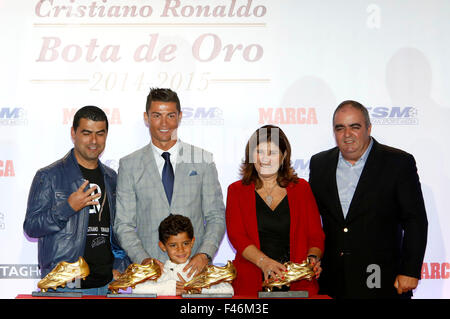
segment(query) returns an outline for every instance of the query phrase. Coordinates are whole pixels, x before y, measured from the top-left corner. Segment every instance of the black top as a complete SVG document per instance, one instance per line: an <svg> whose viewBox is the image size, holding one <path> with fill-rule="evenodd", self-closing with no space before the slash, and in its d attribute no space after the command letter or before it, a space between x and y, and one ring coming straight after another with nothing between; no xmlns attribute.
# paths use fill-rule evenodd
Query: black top
<svg viewBox="0 0 450 319"><path fill-rule="evenodd" d="M99 186L102 194L98 201L98 205L91 205L89 211L89 219L84 256L90 270L90 274L86 279L81 281L81 288L95 288L104 286L112 280L112 272L114 259L111 248L110 239L110 215L108 202L108 198L104 200L106 193L103 175L99 167L95 169L87 169L81 166L79 167L85 179L89 180L90 184L88 188ZM98 189L93 192L98 194ZM103 210L101 207L103 202Z"/></svg>
<svg viewBox="0 0 450 319"><path fill-rule="evenodd" d="M269 257L281 263L286 262L290 260L290 212L287 194L273 211L271 209L255 190L256 196L256 212L261 251Z"/></svg>

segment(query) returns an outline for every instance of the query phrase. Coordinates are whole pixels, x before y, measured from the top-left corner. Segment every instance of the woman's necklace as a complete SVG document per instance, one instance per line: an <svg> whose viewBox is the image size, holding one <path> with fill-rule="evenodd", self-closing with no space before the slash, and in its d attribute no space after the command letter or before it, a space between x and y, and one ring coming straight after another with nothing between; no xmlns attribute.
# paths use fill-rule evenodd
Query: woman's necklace
<svg viewBox="0 0 450 319"><path fill-rule="evenodd" d="M275 181L275 184L271 187L270 192L268 191L267 190L265 186L264 185L263 183L263 187L267 195L265 198L265 200L269 207L271 207L271 205L273 201L273 197L271 195L274 189L277 184Z"/></svg>

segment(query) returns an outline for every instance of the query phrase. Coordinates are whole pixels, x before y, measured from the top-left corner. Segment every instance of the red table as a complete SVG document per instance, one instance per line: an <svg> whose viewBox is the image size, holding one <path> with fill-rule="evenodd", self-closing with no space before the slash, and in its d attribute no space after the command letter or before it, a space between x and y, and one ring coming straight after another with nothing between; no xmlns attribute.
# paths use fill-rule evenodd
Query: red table
<svg viewBox="0 0 450 319"><path fill-rule="evenodd" d="M199 300L194 298L183 298L180 296L162 296L155 298L127 298L123 297L119 298L109 298L105 296L93 296L87 295L80 297L34 297L30 294L20 294L16 296L16 299L107 299L111 300L120 299L168 299L191 300ZM238 295L231 298L232 299L242 299L265 300L273 300L271 299L263 299L257 298L250 296L242 296ZM299 299L333 299L326 295L314 295L307 298L296 298ZM213 300L217 298L206 299L199 299L202 300ZM229 298L225 298L222 300L229 300ZM297 299L295 298L287 298L290 299Z"/></svg>

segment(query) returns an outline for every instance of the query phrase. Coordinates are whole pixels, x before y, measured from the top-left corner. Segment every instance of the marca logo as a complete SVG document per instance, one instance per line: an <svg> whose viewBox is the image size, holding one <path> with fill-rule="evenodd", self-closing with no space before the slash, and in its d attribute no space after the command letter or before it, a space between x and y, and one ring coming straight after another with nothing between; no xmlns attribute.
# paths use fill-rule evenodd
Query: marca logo
<svg viewBox="0 0 450 319"><path fill-rule="evenodd" d="M296 159L293 163L293 168L296 172L298 176L304 178L309 176L309 166L310 160L300 159Z"/></svg>
<svg viewBox="0 0 450 319"><path fill-rule="evenodd" d="M306 108L302 107L298 108L288 107L284 107L282 108L259 108L259 124L310 124L317 124L318 122L315 108Z"/></svg>
<svg viewBox="0 0 450 319"><path fill-rule="evenodd" d="M419 121L418 118L418 112L417 108L411 107L368 107L369 112L371 119L372 124L385 125L417 125Z"/></svg>
<svg viewBox="0 0 450 319"><path fill-rule="evenodd" d="M11 177L15 176L13 160L0 160L0 177Z"/></svg>
<svg viewBox="0 0 450 319"><path fill-rule="evenodd" d="M40 271L37 264L2 264L0 267L0 279L40 279Z"/></svg>
<svg viewBox="0 0 450 319"><path fill-rule="evenodd" d="M111 108L113 109L106 108L102 108L102 109L106 114L108 118L108 121L109 125L122 124L120 112L120 108ZM72 125L73 121L73 118L77 110L77 108L64 108L62 109L63 113L63 124L68 124Z"/></svg>
<svg viewBox="0 0 450 319"><path fill-rule="evenodd" d="M422 266L421 275L421 279L449 279L450 277L450 263L445 262L441 263L435 262L424 262Z"/></svg>
<svg viewBox="0 0 450 319"><path fill-rule="evenodd" d="M203 107L191 108L192 107L181 108L183 113L182 120L183 125L224 125L223 112L220 108L216 107L207 108Z"/></svg>
<svg viewBox="0 0 450 319"><path fill-rule="evenodd" d="M27 125L27 123L28 123L26 110L23 108L19 107L13 108L5 107L0 109L0 125L5 126Z"/></svg>

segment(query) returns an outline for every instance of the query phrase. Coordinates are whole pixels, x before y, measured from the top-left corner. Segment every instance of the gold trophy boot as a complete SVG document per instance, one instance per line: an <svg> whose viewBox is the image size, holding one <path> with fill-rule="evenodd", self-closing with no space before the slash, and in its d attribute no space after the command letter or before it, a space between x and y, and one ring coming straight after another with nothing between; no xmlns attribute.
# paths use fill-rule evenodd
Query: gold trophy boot
<svg viewBox="0 0 450 319"><path fill-rule="evenodd" d="M264 282L262 286L265 291L270 292L272 291L273 287L289 286L292 282L305 279L311 280L315 275L312 265L306 261L304 261L300 264L289 261L283 264L287 268L287 272L284 275L284 279L278 278L269 278L268 283Z"/></svg>
<svg viewBox="0 0 450 319"><path fill-rule="evenodd" d="M150 280L154 280L158 279L161 275L161 271L160 267L153 259L150 264L146 265L135 264L135 263L129 265L127 269L115 280L109 284L108 288L110 289L113 294L117 294L119 289L126 289L130 287L134 289L136 285L145 281Z"/></svg>
<svg viewBox="0 0 450 319"><path fill-rule="evenodd" d="M80 256L78 260L74 263L70 263L63 261L57 264L55 268L42 279L38 283L38 288L40 288L42 292L47 292L49 288L57 290L56 289L58 286L65 287L66 283L71 281L77 278L81 278L83 279L89 275L90 271L88 265L84 259Z"/></svg>
<svg viewBox="0 0 450 319"><path fill-rule="evenodd" d="M210 286L218 284L222 282L232 282L236 277L236 270L233 264L229 260L227 265L222 267L212 265L208 265L205 270L184 284L184 289L190 294L197 293L201 293L202 288L209 288Z"/></svg>

